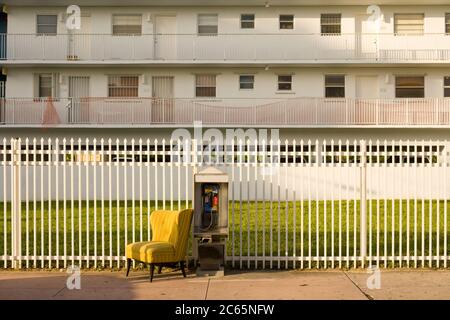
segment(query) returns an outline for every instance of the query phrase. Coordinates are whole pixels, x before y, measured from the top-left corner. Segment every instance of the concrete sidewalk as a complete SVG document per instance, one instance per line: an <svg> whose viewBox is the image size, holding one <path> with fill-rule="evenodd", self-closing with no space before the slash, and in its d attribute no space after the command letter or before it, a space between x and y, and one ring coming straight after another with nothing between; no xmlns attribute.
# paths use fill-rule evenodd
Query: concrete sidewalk
<svg viewBox="0 0 450 320"><path fill-rule="evenodd" d="M132 271L129 278L125 278L124 271L89 271L81 273L81 290L68 290L66 286L67 274L63 271L0 271L0 299L165 299L222 299L226 300L265 299L424 299L450 299L450 270L381 270L381 289L367 289L367 280L370 275L363 270L357 271L276 271L230 271L224 278L198 278L192 273L185 279L177 272L156 275L153 283L149 283L147 271Z"/></svg>

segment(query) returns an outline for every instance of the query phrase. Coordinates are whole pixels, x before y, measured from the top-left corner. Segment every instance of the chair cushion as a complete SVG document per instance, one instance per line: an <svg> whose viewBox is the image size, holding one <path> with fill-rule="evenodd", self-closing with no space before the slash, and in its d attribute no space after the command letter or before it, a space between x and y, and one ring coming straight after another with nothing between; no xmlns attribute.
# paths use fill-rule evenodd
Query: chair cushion
<svg viewBox="0 0 450 320"><path fill-rule="evenodd" d="M158 241L151 241L147 242L137 242L127 245L126 250L126 258L134 259L146 263L161 263L176 262L175 255L175 250L173 245L168 242Z"/></svg>

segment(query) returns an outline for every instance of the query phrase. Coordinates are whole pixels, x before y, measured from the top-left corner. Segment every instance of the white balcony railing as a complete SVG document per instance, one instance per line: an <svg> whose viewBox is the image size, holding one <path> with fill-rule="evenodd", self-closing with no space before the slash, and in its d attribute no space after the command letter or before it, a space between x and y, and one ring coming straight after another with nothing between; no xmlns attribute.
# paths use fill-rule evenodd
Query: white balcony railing
<svg viewBox="0 0 450 320"><path fill-rule="evenodd" d="M57 126L62 125L70 126L83 125L101 126L106 125L118 126L137 125L145 126L158 125L192 125L194 121L201 121L207 125L272 126L330 126L337 127L360 126L377 126L381 127L398 126L450 126L450 98L379 99L321 98L263 99L186 99L178 98L170 99L148 98L94 98L50 99L5 99L0 102L0 119L2 124L7 125Z"/></svg>
<svg viewBox="0 0 450 320"><path fill-rule="evenodd" d="M108 34L69 34L47 35L25 34L0 34L0 58L12 61L111 61L115 60L184 62L195 61L269 61L273 62L294 61L350 61L387 62L425 61L434 62L448 62L450 58L450 36L445 34L404 35L384 34L350 34L332 35L310 34L221 34L214 36L201 36L189 34L175 34L157 35L149 34L122 36L115 36Z"/></svg>

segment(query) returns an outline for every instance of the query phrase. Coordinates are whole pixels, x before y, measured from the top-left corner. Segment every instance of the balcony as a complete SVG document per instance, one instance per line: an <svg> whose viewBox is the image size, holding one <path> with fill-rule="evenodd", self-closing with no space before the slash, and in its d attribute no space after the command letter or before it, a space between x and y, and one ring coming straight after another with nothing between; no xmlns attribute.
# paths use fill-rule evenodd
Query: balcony
<svg viewBox="0 0 450 320"><path fill-rule="evenodd" d="M202 121L203 125L223 127L229 126L252 127L262 126L270 127L450 127L450 98L379 99L321 98L261 99L196 99L178 98L170 99L148 98L105 98L40 99L5 99L0 102L0 120L4 127L39 127L43 126L52 127L163 127L192 126L195 121Z"/></svg>
<svg viewBox="0 0 450 320"><path fill-rule="evenodd" d="M313 63L448 63L450 59L450 36L445 34L404 35L384 34L350 34L332 35L310 34L221 34L214 36L201 36L189 34L150 34L123 36L115 36L108 34L69 34L47 35L25 34L0 34L0 58L4 59L3 64L26 64L45 63L68 64L115 64L119 63L138 64L164 63L168 64L199 63L269 64Z"/></svg>

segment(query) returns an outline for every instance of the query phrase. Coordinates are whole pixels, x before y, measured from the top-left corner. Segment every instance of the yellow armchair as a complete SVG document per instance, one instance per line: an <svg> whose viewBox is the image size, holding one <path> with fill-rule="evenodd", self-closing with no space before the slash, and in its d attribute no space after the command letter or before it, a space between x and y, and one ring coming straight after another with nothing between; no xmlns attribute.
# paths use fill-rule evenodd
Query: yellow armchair
<svg viewBox="0 0 450 320"><path fill-rule="evenodd" d="M187 209L180 211L171 211L159 210L155 211L151 214L150 221L152 233L152 241L131 243L127 245L126 249L127 267L127 271L126 275L128 276L130 270L132 259L150 265L150 282L152 282L155 266L159 267L159 274L164 265L179 263L183 276L186 277L184 265L191 224L193 213L193 209Z"/></svg>

